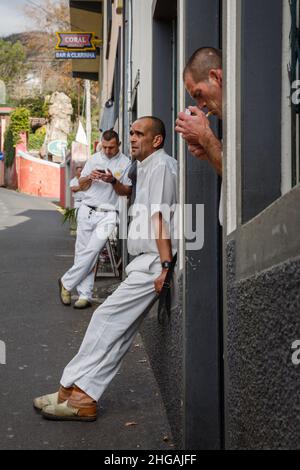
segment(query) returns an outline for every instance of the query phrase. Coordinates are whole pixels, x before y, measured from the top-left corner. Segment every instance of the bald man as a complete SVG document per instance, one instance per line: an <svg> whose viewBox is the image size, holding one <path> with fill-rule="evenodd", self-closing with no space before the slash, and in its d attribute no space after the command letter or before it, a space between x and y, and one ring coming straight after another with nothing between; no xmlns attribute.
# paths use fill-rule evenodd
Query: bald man
<svg viewBox="0 0 300 470"><path fill-rule="evenodd" d="M94 421L97 416L97 402L119 369L122 359L130 347L145 315L145 311L155 296L162 288L175 251L173 238L174 232L174 213L176 202L177 167L175 159L167 155L163 149L165 137L165 125L156 117L143 117L133 123L131 130L131 143L132 155L137 161L136 197L132 212L133 219L130 225L128 239L128 252L136 258L127 266L126 272L128 276L115 292L95 311L78 354L74 358L65 368L61 381L61 385L57 393L40 397L34 400L34 407L42 412L43 417L51 420Z"/></svg>
<svg viewBox="0 0 300 470"><path fill-rule="evenodd" d="M181 112L178 116L175 130L180 133L187 143L189 152L200 160L205 160L209 162L219 176L222 176L222 143L215 135L210 126L207 114L216 115L221 121L222 117L222 52L218 49L207 47L197 49L191 57L186 65L183 76L185 86L187 91L197 104L197 106L190 106L189 110L191 114ZM222 200L220 203L220 221L222 224Z"/></svg>

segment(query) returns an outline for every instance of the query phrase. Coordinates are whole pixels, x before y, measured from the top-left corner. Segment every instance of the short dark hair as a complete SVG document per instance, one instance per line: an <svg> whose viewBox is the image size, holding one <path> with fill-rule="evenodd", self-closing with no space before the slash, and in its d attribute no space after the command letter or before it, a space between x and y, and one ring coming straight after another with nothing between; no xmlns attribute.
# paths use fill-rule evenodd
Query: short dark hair
<svg viewBox="0 0 300 470"><path fill-rule="evenodd" d="M222 51L211 47L202 47L195 51L188 61L185 67L183 75L184 81L189 73L195 82L199 82L208 79L210 70L215 69L222 69Z"/></svg>
<svg viewBox="0 0 300 470"><path fill-rule="evenodd" d="M137 119L139 120L143 120L148 119L152 121L152 128L154 136L159 135L161 135L163 139L162 146L160 147L163 147L166 137L166 129L164 124L162 120L154 116L144 116Z"/></svg>
<svg viewBox="0 0 300 470"><path fill-rule="evenodd" d="M115 139L118 145L120 142L118 133L113 130L106 130L102 135L102 140L109 141Z"/></svg>

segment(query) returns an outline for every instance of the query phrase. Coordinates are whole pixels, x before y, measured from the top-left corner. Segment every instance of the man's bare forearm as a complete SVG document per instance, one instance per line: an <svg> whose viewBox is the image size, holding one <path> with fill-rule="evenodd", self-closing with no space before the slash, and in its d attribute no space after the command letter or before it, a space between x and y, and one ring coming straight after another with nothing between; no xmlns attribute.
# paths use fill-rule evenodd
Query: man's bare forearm
<svg viewBox="0 0 300 470"><path fill-rule="evenodd" d="M152 218L154 225L154 231L156 239L156 242L160 257L161 262L168 261L172 261L172 247L170 237L163 218L161 213L156 213Z"/></svg>
<svg viewBox="0 0 300 470"><path fill-rule="evenodd" d="M154 227L154 231L156 238L156 242L161 262L169 261L170 263L172 260L172 247L170 237L165 223L161 213L153 214L152 220ZM163 268L160 275L155 279L154 283L155 291L159 294L163 288L167 274L168 270L167 268Z"/></svg>
<svg viewBox="0 0 300 470"><path fill-rule="evenodd" d="M218 174L218 175L222 176L222 144L219 139L217 139L213 133L211 133L208 138L203 141L203 139L201 139L202 144L207 156L209 161L215 170Z"/></svg>
<svg viewBox="0 0 300 470"><path fill-rule="evenodd" d="M89 189L91 187L92 183L92 181L89 176L87 177L83 177L79 179L79 186L81 191L85 191Z"/></svg>
<svg viewBox="0 0 300 470"><path fill-rule="evenodd" d="M125 185L121 183L117 180L115 184L113 186L116 193L121 196L130 196L132 192L132 186Z"/></svg>

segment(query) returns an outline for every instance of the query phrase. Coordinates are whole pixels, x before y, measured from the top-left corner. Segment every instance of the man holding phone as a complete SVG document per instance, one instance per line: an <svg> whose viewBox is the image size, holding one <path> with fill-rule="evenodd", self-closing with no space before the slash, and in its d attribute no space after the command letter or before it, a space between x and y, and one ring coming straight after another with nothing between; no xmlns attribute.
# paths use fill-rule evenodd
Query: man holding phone
<svg viewBox="0 0 300 470"><path fill-rule="evenodd" d="M76 286L79 297L73 308L82 309L91 306L92 293L94 282L94 269L99 253L104 247L108 238L116 227L118 220L119 196L131 196L131 181L127 175L130 164L130 159L120 152L120 143L118 134L113 130L102 133L102 151L93 155L87 162L82 172L79 181L80 188L85 193L77 217L78 224L74 263L65 275L59 280L60 296L62 303L67 306L71 305L71 292Z"/></svg>

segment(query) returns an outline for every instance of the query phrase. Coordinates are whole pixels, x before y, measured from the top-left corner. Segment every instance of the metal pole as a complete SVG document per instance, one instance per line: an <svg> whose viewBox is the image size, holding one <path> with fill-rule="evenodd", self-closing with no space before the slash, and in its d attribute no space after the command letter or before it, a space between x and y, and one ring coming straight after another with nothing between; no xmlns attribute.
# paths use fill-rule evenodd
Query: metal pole
<svg viewBox="0 0 300 470"><path fill-rule="evenodd" d="M85 80L85 84L86 104L86 130L88 145L88 151L90 155L91 147L91 133L92 129L91 120L91 97L90 86L90 82L89 80Z"/></svg>
<svg viewBox="0 0 300 470"><path fill-rule="evenodd" d="M124 99L123 118L123 151L125 155L130 156L130 141L129 134L132 117L132 0L126 0L124 3L123 32L123 45L124 49L123 53L124 61L123 59L124 66L123 93ZM122 237L122 277L125 278L125 267L127 266L128 262L127 242L126 238ZM120 220L120 224L127 224L126 220Z"/></svg>

